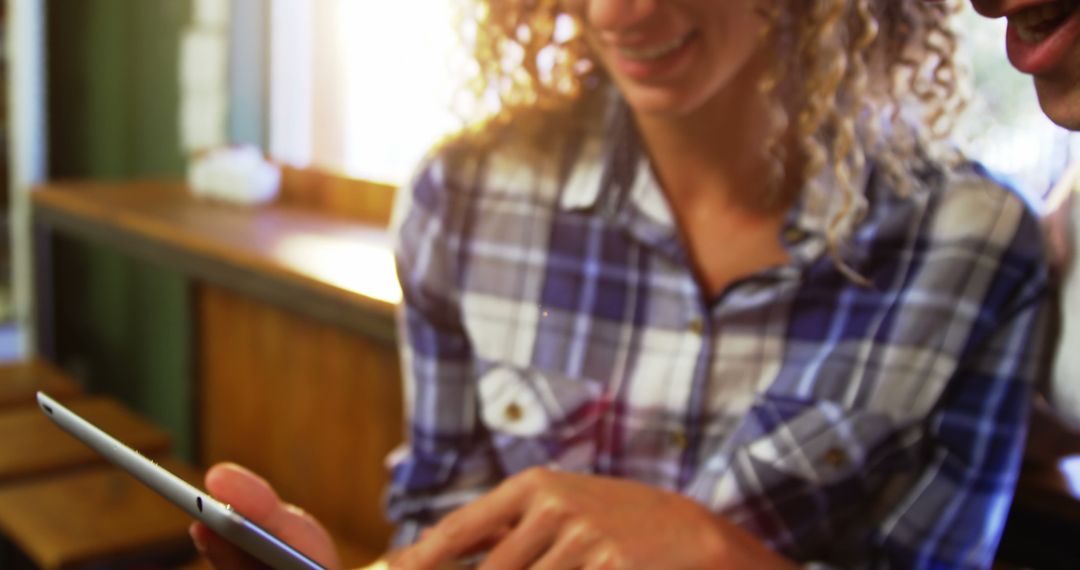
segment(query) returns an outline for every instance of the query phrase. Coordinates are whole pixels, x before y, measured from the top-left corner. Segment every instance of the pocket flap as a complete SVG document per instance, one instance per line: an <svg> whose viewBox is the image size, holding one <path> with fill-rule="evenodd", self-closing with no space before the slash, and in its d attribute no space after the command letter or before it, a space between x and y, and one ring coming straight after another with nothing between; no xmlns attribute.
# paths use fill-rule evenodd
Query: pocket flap
<svg viewBox="0 0 1080 570"><path fill-rule="evenodd" d="M871 452L895 431L893 423L887 414L863 410L849 410L832 401L801 401L783 397L770 397L763 398L752 410L750 418L761 435L745 445L744 450L755 461L767 464L780 471L820 484L828 483L842 479L863 468Z"/></svg>
<svg viewBox="0 0 1080 570"><path fill-rule="evenodd" d="M590 469L595 452L595 427L605 408L602 388L599 382L583 379L575 379L543 371L505 366L498 366L483 374L478 382L480 418L491 434L495 445L501 454L505 469L512 473L534 465L545 465L575 471Z"/></svg>

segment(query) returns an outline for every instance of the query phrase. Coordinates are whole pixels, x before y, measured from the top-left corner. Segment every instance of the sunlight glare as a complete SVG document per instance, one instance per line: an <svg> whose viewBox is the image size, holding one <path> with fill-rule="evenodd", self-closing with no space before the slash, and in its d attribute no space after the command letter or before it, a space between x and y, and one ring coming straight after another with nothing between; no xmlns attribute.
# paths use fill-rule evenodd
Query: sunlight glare
<svg viewBox="0 0 1080 570"><path fill-rule="evenodd" d="M340 2L339 40L345 55L346 90L345 169L347 174L365 179L397 183L403 183L427 150L444 135L457 129L460 123L448 107L454 88L451 58L457 44L450 0L397 0L391 1L335 0Z"/></svg>
<svg viewBox="0 0 1080 570"><path fill-rule="evenodd" d="M327 282L339 288L390 304L401 302L402 294L396 275L393 252L389 246L381 247L352 239L310 234L287 236L278 246L275 252L278 257L293 267L319 280Z"/></svg>

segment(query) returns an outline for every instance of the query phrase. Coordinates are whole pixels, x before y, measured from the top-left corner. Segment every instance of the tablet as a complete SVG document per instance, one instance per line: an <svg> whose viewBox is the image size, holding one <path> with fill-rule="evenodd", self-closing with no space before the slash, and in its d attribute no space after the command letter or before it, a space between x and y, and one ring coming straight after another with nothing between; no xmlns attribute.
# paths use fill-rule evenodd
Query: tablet
<svg viewBox="0 0 1080 570"><path fill-rule="evenodd" d="M269 566L281 570L323 570L323 567L230 508L148 459L63 406L42 392L37 392L37 400L44 413L56 424L195 518L201 521L218 534Z"/></svg>

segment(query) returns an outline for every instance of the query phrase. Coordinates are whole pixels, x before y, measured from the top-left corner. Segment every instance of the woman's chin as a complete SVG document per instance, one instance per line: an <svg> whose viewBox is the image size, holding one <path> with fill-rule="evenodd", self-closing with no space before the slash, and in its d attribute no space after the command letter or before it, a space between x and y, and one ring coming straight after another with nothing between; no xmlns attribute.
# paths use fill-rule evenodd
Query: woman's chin
<svg viewBox="0 0 1080 570"><path fill-rule="evenodd" d="M676 118L689 115L700 105L692 95L669 89L636 89L632 91L624 91L624 96L628 105L636 114L661 118Z"/></svg>
<svg viewBox="0 0 1080 570"><path fill-rule="evenodd" d="M1080 81L1074 80L1058 80L1054 78L1036 77L1035 82L1036 89L1040 105L1043 111L1050 120L1064 128L1075 131L1080 131Z"/></svg>

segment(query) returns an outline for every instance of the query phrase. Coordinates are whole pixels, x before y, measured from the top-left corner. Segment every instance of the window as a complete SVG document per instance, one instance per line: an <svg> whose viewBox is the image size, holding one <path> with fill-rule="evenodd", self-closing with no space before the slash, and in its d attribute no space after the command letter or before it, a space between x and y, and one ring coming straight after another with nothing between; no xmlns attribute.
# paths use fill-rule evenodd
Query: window
<svg viewBox="0 0 1080 570"><path fill-rule="evenodd" d="M457 46L452 14L452 0L274 0L271 17L271 155L297 165L313 165L360 178L389 183L403 183L428 148L446 134L457 129L460 123L448 107L455 89L450 60Z"/></svg>

